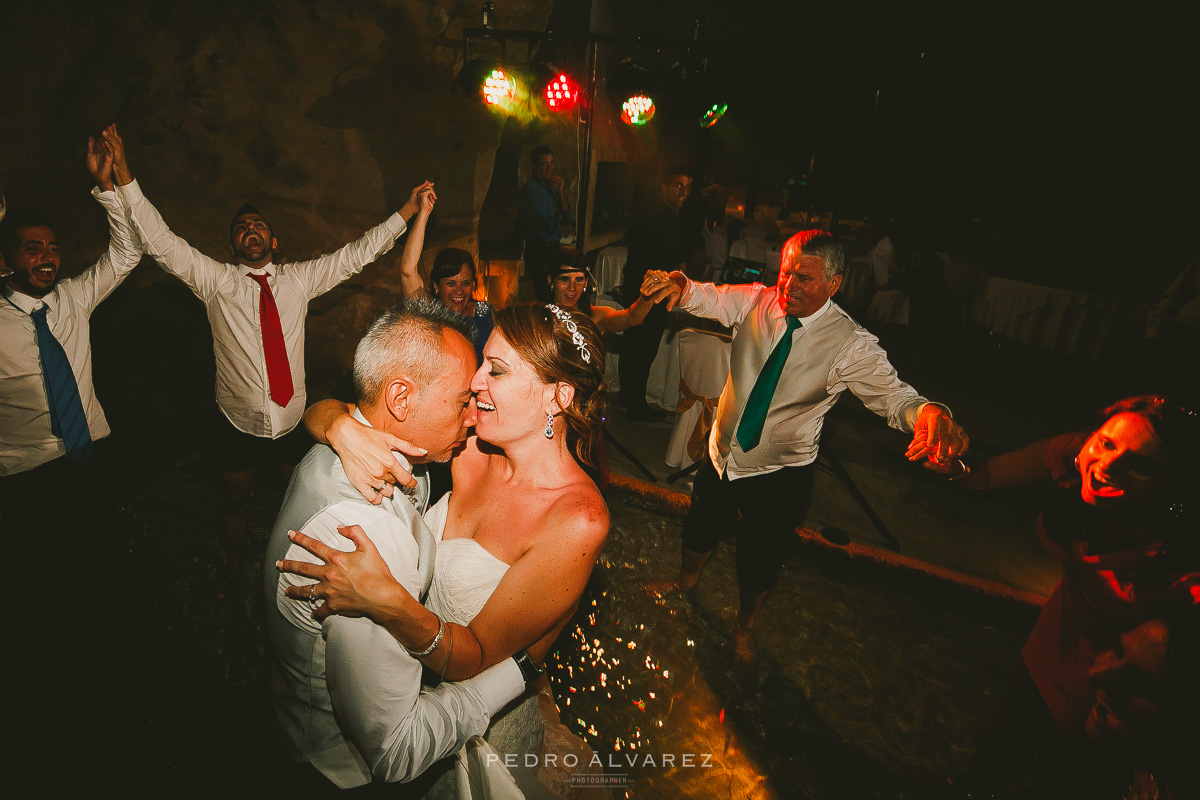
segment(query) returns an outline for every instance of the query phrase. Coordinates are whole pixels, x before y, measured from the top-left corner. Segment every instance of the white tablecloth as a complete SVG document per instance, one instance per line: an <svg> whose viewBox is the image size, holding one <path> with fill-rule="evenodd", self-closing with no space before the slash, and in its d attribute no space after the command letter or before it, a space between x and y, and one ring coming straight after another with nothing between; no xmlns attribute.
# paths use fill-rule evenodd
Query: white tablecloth
<svg viewBox="0 0 1200 800"><path fill-rule="evenodd" d="M667 327L661 340L647 380L646 401L669 411L675 409L679 402L680 365L679 360L679 333L686 328L708 330L720 328L717 324L676 309L669 313ZM620 390L618 365L620 355L613 351L619 344L620 334L608 334L605 341L612 341L609 337L617 338L618 342L607 349L605 381L610 392ZM597 298L596 304L619 309L624 307L610 296Z"/></svg>
<svg viewBox="0 0 1200 800"><path fill-rule="evenodd" d="M603 295L621 283L622 272L628 256L627 247L614 245L604 249L598 254L595 266L594 276L598 284L597 295Z"/></svg>
<svg viewBox="0 0 1200 800"><path fill-rule="evenodd" d="M1099 358L1123 345L1137 341L1144 330L1145 316L1150 304L1150 300L1059 289L988 275L973 302L974 318L994 332L1031 345L1055 350L1065 354Z"/></svg>

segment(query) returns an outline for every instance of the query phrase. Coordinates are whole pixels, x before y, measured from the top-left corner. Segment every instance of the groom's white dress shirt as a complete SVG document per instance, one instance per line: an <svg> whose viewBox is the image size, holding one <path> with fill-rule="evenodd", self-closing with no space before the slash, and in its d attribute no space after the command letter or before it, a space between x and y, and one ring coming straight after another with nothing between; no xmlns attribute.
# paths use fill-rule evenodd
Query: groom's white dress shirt
<svg viewBox="0 0 1200 800"><path fill-rule="evenodd" d="M271 681L276 713L292 761L308 761L340 788L360 786L375 778L390 781L409 781L441 758L458 750L471 736L484 734L493 714L524 691L524 682L516 663L509 658L467 681L442 684L430 691L421 691L421 664L409 655L387 630L365 618L330 616L321 625L311 618L311 605L283 595L287 585L310 585L311 579L277 572L274 564L281 559L317 561L310 553L289 542L287 531L298 530L338 550L352 550L354 544L337 532L337 525L359 524L378 549L393 575L413 597L420 598L429 584L436 545L421 516L428 498L428 481L421 472L417 503L399 491L378 506L368 503L351 485L336 454L326 445L316 445L297 466L269 541L264 567L269 633L278 664ZM410 469L402 455L396 454L403 467Z"/></svg>

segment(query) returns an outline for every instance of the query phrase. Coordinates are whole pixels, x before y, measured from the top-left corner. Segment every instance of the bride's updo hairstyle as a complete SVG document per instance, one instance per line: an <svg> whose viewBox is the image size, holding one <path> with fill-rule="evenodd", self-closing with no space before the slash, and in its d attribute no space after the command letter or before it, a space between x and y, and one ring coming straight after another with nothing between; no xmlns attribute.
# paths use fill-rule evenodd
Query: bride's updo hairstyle
<svg viewBox="0 0 1200 800"><path fill-rule="evenodd" d="M562 382L574 387L574 399L560 415L566 424L567 443L579 460L590 466L595 466L594 449L600 433L605 397L605 355L601 332L589 316L573 309L541 304L521 304L505 307L494 314L496 328L544 384Z"/></svg>

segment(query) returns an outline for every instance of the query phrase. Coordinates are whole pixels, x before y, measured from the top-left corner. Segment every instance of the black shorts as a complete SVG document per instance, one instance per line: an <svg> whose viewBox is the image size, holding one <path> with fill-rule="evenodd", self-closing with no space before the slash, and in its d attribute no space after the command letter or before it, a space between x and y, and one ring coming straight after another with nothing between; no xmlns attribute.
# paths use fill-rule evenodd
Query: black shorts
<svg viewBox="0 0 1200 800"><path fill-rule="evenodd" d="M214 461L220 473L239 473L264 465L296 465L315 443L302 423L286 434L274 440L242 432L234 426L220 409L216 409L214 422L212 426L212 440L214 451Z"/></svg>

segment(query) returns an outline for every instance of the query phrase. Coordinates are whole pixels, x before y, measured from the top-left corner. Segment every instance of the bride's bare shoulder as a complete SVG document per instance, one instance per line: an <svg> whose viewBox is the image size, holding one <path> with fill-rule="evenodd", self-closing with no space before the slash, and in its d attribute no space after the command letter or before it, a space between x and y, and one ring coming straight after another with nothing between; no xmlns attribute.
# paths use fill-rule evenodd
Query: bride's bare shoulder
<svg viewBox="0 0 1200 800"><path fill-rule="evenodd" d="M581 480L573 481L564 488L550 509L553 526L560 534L564 532L589 539L598 539L602 542L608 531L609 525L609 516L607 506L602 496L591 479L584 475Z"/></svg>

